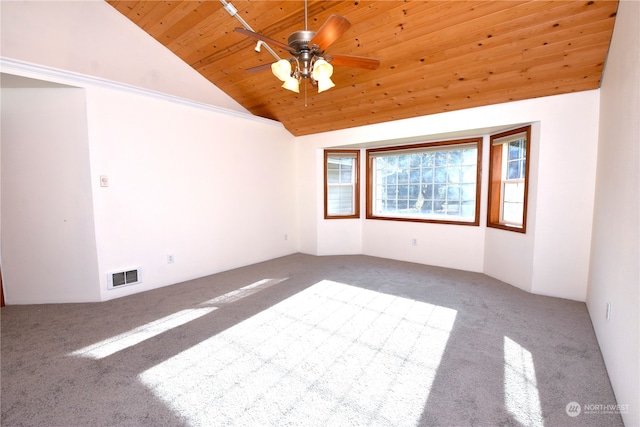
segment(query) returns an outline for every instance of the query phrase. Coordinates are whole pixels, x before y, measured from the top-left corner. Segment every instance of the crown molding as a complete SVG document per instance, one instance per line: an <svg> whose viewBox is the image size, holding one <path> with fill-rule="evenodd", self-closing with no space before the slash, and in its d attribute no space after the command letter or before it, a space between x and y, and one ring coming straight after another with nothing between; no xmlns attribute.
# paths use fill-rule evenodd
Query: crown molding
<svg viewBox="0 0 640 427"><path fill-rule="evenodd" d="M240 112L193 100L127 84L78 73L4 57L0 57L0 72L30 78L47 81L58 84L81 88L94 87L116 90L158 99L226 115L278 126L284 128L280 122L246 113Z"/></svg>

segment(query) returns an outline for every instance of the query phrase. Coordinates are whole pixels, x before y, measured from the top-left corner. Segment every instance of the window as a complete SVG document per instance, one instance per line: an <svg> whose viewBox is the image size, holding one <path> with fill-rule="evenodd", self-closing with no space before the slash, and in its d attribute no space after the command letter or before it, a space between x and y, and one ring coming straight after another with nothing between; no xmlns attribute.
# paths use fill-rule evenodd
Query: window
<svg viewBox="0 0 640 427"><path fill-rule="evenodd" d="M527 205L529 157L530 126L517 129L491 136L490 164L489 177L489 201L487 226L525 233L526 229L526 211Z"/></svg>
<svg viewBox="0 0 640 427"><path fill-rule="evenodd" d="M342 218L359 218L359 150L345 150L343 151L325 151L324 155L325 173L324 197L325 219Z"/></svg>
<svg viewBox="0 0 640 427"><path fill-rule="evenodd" d="M377 219L434 222L473 225L479 225L479 201L481 153L482 138L430 143L398 147L374 149L367 150L367 218Z"/></svg>

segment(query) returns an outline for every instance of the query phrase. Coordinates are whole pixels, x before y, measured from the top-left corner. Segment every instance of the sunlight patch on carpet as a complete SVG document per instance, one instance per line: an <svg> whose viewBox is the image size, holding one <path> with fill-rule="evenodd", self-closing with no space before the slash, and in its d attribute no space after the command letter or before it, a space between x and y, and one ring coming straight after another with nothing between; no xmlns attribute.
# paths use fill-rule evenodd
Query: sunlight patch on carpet
<svg viewBox="0 0 640 427"><path fill-rule="evenodd" d="M138 377L188 425L274 425L301 424L309 426L341 425L416 425L420 418L456 318L456 310L335 282L324 280L291 297L141 373Z"/></svg>
<svg viewBox="0 0 640 427"><path fill-rule="evenodd" d="M504 339L504 388L505 404L508 410L522 426L535 427L544 425L543 421L534 365L531 353L516 342L505 336Z"/></svg>
<svg viewBox="0 0 640 427"><path fill-rule="evenodd" d="M209 313L216 309L216 307L206 307L208 308L186 309L138 327L124 333L114 336L102 341L75 351L70 354L73 356L77 356L97 359L101 359L111 355L117 352L133 346L176 327L180 326Z"/></svg>
<svg viewBox="0 0 640 427"><path fill-rule="evenodd" d="M211 305L234 302L262 290L287 280L289 278L279 278L275 279L263 279L220 296L204 302L200 305Z"/></svg>
<svg viewBox="0 0 640 427"><path fill-rule="evenodd" d="M176 327L183 325L217 309L219 307L209 307L194 309L186 309L112 337L73 352L69 355L98 359L101 359L133 346ZM286 280L289 278L279 278L275 279L262 279L251 284L229 292L200 304L201 305L219 305L231 303Z"/></svg>

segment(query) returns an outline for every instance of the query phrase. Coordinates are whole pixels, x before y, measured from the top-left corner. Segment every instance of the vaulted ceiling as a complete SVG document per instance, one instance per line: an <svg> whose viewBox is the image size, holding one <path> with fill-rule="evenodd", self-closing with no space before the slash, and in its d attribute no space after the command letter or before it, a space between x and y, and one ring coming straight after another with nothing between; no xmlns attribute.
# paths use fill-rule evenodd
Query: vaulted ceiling
<svg viewBox="0 0 640 427"><path fill-rule="evenodd" d="M109 4L161 43L253 114L280 121L291 133L297 136L511 101L599 88L609 48L618 2L610 0L550 1L533 0L479 1L401 1L389 0L367 1L308 1L308 30L317 31L332 13L344 16L352 25L327 50L328 54L345 54L378 58L381 64L376 71L335 65L332 79L337 86L321 94L304 79L299 94L280 88L282 83L270 71L246 72L250 68L275 62L274 57L263 47L260 52L255 52L256 41L233 30L243 25L227 12L219 0L197 1L123 1L108 0ZM283 0L231 1L239 15L255 31L285 44L291 32L305 29L304 1ZM270 46L282 59L291 56L284 50Z"/></svg>

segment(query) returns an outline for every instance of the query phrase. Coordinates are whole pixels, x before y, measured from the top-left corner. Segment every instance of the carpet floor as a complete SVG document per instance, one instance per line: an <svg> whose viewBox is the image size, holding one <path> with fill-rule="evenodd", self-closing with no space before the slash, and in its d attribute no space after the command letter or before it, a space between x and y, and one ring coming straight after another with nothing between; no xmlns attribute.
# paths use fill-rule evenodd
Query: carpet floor
<svg viewBox="0 0 640 427"><path fill-rule="evenodd" d="M622 418L612 408L616 403L585 303L533 295L481 274L363 256L318 257L297 254L102 303L7 306L1 309L1 426L483 426L623 426Z"/></svg>

